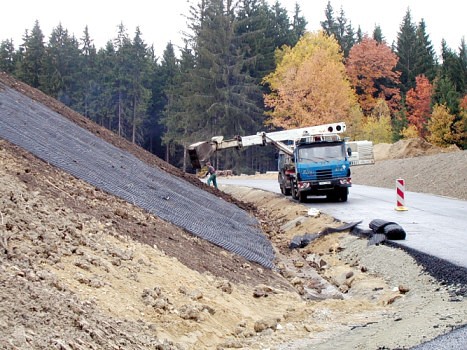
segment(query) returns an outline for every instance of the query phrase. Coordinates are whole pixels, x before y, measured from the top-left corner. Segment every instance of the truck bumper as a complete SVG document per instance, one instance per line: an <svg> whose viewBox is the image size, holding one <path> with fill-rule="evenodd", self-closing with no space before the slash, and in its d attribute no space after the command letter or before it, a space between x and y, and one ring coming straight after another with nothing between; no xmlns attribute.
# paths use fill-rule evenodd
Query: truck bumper
<svg viewBox="0 0 467 350"><path fill-rule="evenodd" d="M345 178L335 179L330 180L312 181L302 181L298 182L298 192L308 192L315 195L325 195L326 193L335 191L338 188L346 188L351 187L351 180L350 176Z"/></svg>

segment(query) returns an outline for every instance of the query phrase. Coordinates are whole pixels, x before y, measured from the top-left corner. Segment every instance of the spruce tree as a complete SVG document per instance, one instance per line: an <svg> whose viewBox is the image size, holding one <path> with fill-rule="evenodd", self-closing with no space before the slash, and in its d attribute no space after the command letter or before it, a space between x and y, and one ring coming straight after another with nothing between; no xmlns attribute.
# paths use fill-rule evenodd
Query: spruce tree
<svg viewBox="0 0 467 350"><path fill-rule="evenodd" d="M147 46L143 39L139 27L137 27L131 45L128 60L126 63L129 67L129 104L131 108L131 115L130 119L131 129L131 142L141 144L142 140L142 132L141 128L147 116L147 112L149 101L151 97L151 92L148 88L149 82L149 78L152 74L151 67L152 69L151 63L148 58L148 51Z"/></svg>
<svg viewBox="0 0 467 350"><path fill-rule="evenodd" d="M117 36L114 40L114 45L116 49L116 69L115 74L116 78L113 92L114 96L115 106L117 118L117 135L125 137L129 137L128 128L132 112L130 107L131 95L130 97L131 74L131 45L132 45L127 33L126 28L123 23L119 23Z"/></svg>
<svg viewBox="0 0 467 350"><path fill-rule="evenodd" d="M89 33L88 27L86 26L81 39L80 57L79 88L79 95L78 108L83 115L95 121L96 121L95 117L97 110L96 101L95 99L98 86L96 79L98 75L97 66L97 52Z"/></svg>
<svg viewBox="0 0 467 350"><path fill-rule="evenodd" d="M158 65L154 76L153 87L152 91L153 95L150 115L152 119L151 126L151 136L152 144L156 144L161 147L164 142L165 146L165 152L159 147L157 154L165 158L168 163L170 159L170 147L171 143L175 138L178 143L181 143L177 133L173 133L174 129L170 126L171 122L177 122L180 117L175 109L178 106L175 100L183 94L182 82L179 78L180 74L180 64L175 54L174 48L172 43L168 43L164 51L160 65ZM165 138L162 139L163 132L165 132ZM182 50L182 57L185 55ZM179 109L183 112L183 107Z"/></svg>
<svg viewBox="0 0 467 350"><path fill-rule="evenodd" d="M426 26L424 20L422 19L419 24L417 28L417 45L418 51L416 57L416 61L414 71L416 77L423 74L431 81L435 78L437 67L436 57L434 49L430 39L426 31Z"/></svg>
<svg viewBox="0 0 467 350"><path fill-rule="evenodd" d="M114 124L117 113L116 102L116 97L118 94L115 90L115 83L117 80L117 54L113 43L109 39L104 48L99 49L96 58L96 69L95 86L92 97L93 103L95 105L92 119L110 130L116 131L116 128Z"/></svg>
<svg viewBox="0 0 467 350"><path fill-rule="evenodd" d="M35 88L40 88L40 77L43 73L43 62L45 55L45 50L44 37L38 21L36 20L30 35L27 29L23 38L23 43L20 47L18 75L19 79L25 83Z"/></svg>
<svg viewBox="0 0 467 350"><path fill-rule="evenodd" d="M400 58L395 69L401 72L400 83L401 81L401 90L404 94L410 89L415 87L415 78L417 74L416 67L417 55L420 51L420 42L417 38L417 29L412 20L411 13L409 9L408 9L403 19L397 38L396 54Z"/></svg>
<svg viewBox="0 0 467 350"><path fill-rule="evenodd" d="M13 40L6 39L0 43L0 71L3 71L11 75L15 73L17 57L13 43Z"/></svg>
<svg viewBox="0 0 467 350"><path fill-rule="evenodd" d="M445 40L442 40L442 56L441 75L450 79L454 85L457 92L462 93L465 91L465 85L466 83L465 78L465 47L464 52L460 51L464 56L463 58L454 51L448 47Z"/></svg>
<svg viewBox="0 0 467 350"><path fill-rule="evenodd" d="M385 43L385 39L382 33L381 27L378 25L376 26L375 26L372 37L375 40L380 44Z"/></svg>
<svg viewBox="0 0 467 350"><path fill-rule="evenodd" d="M295 45L305 33L307 24L308 24L306 20L301 14L300 6L297 2L295 5L293 17L292 22L292 30L291 28L292 34L292 43L291 41L292 46L296 46Z"/></svg>
<svg viewBox="0 0 467 350"><path fill-rule="evenodd" d="M321 26L326 33L330 36L334 36L338 43L344 55L344 58L348 57L349 52L356 42L356 38L362 39L361 37L355 33L351 23L347 23L348 21L345 15L343 8L341 7L339 15L337 18L334 18L334 11L332 7L330 2L328 2L325 11L326 21L321 22Z"/></svg>
<svg viewBox="0 0 467 350"><path fill-rule="evenodd" d="M461 79L460 77L459 82L458 91L463 95L467 94L467 45L465 41L465 38L463 37L460 44L459 50L459 54L458 58L460 67L460 73Z"/></svg>
<svg viewBox="0 0 467 350"><path fill-rule="evenodd" d="M328 1L328 2L325 9L325 17L326 19L324 21L320 22L322 28L326 33L329 36L334 36L337 40L338 34L337 36L338 30L338 24L335 18L334 17L334 10L332 6L330 1Z"/></svg>
<svg viewBox="0 0 467 350"><path fill-rule="evenodd" d="M41 90L70 107L77 109L78 100L77 96L78 92L77 86L78 86L80 67L79 60L80 56L79 43L75 38L69 35L67 30L60 24L53 29L46 49L46 54L44 58L43 74L41 76Z"/></svg>

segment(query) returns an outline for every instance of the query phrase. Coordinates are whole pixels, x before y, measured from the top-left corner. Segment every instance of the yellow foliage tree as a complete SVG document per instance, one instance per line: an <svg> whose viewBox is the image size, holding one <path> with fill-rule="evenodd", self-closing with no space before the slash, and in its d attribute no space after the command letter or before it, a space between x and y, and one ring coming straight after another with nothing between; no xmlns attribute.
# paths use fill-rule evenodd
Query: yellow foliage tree
<svg viewBox="0 0 467 350"><path fill-rule="evenodd" d="M350 111L346 131L346 136L350 137L351 140L360 140L365 138L363 131L363 125L365 118L362 110L357 103Z"/></svg>
<svg viewBox="0 0 467 350"><path fill-rule="evenodd" d="M339 49L339 45L335 39L326 35L323 31L312 33L306 33L293 48L285 47L276 52L276 58L277 66L276 70L264 78L263 84L270 86L271 93L265 96L265 105L271 109L267 114L269 118L266 123L286 129L336 122L345 121L349 118L350 109L356 104L356 97L346 77L346 73L342 54Z"/></svg>
<svg viewBox="0 0 467 350"><path fill-rule="evenodd" d="M411 124L409 125L401 131L401 135L404 139L417 138L419 137L419 131L415 125Z"/></svg>
<svg viewBox="0 0 467 350"><path fill-rule="evenodd" d="M467 149L467 95L464 95L460 102L460 112L457 119L454 123L454 142L458 145L462 146L464 150Z"/></svg>
<svg viewBox="0 0 467 350"><path fill-rule="evenodd" d="M451 130L451 126L452 126L455 119L454 115L450 114L449 109L444 105L438 105L438 104L434 106L431 118L428 124L428 129L430 134L427 138L428 141L433 144L442 147L446 147L453 143L454 140L454 136Z"/></svg>
<svg viewBox="0 0 467 350"><path fill-rule="evenodd" d="M383 143L388 143L392 142L392 128L391 121L390 110L386 102L382 99L378 99L375 106L372 111L371 115L366 118L363 124L362 130L362 134L363 138L373 141L374 144Z"/></svg>

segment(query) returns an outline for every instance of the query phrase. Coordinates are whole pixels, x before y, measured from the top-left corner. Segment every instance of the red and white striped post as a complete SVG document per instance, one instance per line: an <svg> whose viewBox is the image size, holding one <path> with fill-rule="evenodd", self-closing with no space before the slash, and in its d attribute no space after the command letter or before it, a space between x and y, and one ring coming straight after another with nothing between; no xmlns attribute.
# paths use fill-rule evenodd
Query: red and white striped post
<svg viewBox="0 0 467 350"><path fill-rule="evenodd" d="M401 211L405 211L408 210L405 206L405 199L404 195L405 189L405 183L404 179L399 179L396 180L396 182L397 202L395 210Z"/></svg>

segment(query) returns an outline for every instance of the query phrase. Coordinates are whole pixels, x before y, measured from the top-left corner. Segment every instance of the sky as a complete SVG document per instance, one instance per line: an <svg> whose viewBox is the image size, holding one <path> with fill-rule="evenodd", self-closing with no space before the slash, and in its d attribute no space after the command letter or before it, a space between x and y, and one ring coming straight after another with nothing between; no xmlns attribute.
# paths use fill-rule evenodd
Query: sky
<svg viewBox="0 0 467 350"><path fill-rule="evenodd" d="M178 46L183 45L183 33L187 31L186 17L190 3L197 0L161 0L149 1L137 0L127 1L83 0L74 2L53 0L26 0L18 1L12 0L2 3L2 18L0 22L0 41L12 38L16 49L23 42L22 38L26 30L31 30L37 19L47 42L53 29L60 24L78 39L82 38L86 25L97 49L104 47L107 41L114 39L117 35L119 23L123 23L130 38L133 38L138 25L144 41L149 45L154 45L156 56L161 56L168 42ZM330 0L336 18L342 8L347 19L355 30L360 26L361 30L371 36L376 25L380 25L384 37L389 45L395 40L406 12L410 9L413 23L418 24L422 18L425 22L426 30L435 50L439 55L442 39L446 40L448 47L457 52L463 37L467 40L467 1L459 0L430 1L424 0L394 0L386 1L364 0ZM325 10L328 0L279 0L280 4L288 10L291 18L296 2L300 6L302 14L308 22L307 30L312 31L320 29L320 22L325 19ZM277 0L268 0L272 5Z"/></svg>

